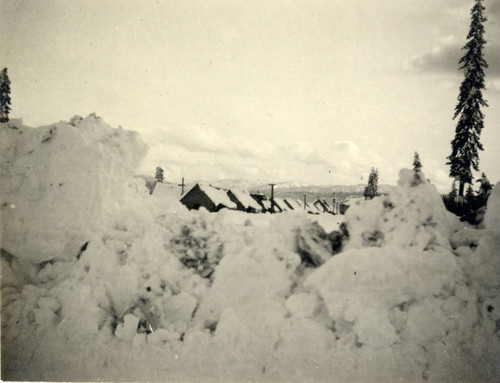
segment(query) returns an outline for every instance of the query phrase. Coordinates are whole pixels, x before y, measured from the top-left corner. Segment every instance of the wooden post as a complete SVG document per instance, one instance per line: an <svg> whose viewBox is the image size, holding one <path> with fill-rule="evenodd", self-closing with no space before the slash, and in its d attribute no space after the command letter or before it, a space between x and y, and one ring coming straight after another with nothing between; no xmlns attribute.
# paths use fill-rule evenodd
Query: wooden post
<svg viewBox="0 0 500 383"><path fill-rule="evenodd" d="M304 210L306 210L306 194L304 194Z"/></svg>
<svg viewBox="0 0 500 383"><path fill-rule="evenodd" d="M184 193L184 188L185 184L184 181L184 177L182 177L182 183L177 185L180 186L181 186L181 197Z"/></svg>
<svg viewBox="0 0 500 383"><path fill-rule="evenodd" d="M271 213L272 213L276 212L274 210L274 204L275 206L274 199L274 188L275 184L269 184L270 187L271 185L271 199L270 197L271 203Z"/></svg>

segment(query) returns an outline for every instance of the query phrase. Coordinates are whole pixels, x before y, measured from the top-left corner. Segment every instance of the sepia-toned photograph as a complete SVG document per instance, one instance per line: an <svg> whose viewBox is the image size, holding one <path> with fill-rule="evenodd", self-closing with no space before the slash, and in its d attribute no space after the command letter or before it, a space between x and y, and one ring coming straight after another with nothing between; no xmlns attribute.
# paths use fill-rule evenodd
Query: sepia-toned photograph
<svg viewBox="0 0 500 383"><path fill-rule="evenodd" d="M0 0L0 131L1 381L10 382L168 382L453 383L500 382L500 0Z"/></svg>

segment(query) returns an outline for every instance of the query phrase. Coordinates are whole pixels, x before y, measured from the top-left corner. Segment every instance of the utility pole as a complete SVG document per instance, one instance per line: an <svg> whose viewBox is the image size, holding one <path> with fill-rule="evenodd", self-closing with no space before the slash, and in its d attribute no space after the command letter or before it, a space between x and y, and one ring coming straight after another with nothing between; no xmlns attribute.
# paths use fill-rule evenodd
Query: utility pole
<svg viewBox="0 0 500 383"><path fill-rule="evenodd" d="M274 203L274 188L275 184L269 184L270 187L271 185L271 199L270 197L271 203L271 213L272 213L276 212L274 210L275 201Z"/></svg>
<svg viewBox="0 0 500 383"><path fill-rule="evenodd" d="M304 194L304 210L306 210L306 194Z"/></svg>
<svg viewBox="0 0 500 383"><path fill-rule="evenodd" d="M184 181L184 177L182 177L182 183L177 185L180 186L181 186L181 197L184 193L184 188L185 184Z"/></svg>

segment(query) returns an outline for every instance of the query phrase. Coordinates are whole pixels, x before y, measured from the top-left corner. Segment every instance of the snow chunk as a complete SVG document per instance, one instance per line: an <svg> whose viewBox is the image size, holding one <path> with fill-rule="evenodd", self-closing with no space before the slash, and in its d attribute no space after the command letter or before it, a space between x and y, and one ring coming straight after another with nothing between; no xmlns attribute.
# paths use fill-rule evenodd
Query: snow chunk
<svg viewBox="0 0 500 383"><path fill-rule="evenodd" d="M115 335L120 339L128 342L132 342L137 333L137 330L139 322L139 318L131 314L126 314L124 317L124 321L122 324L118 324L117 329L116 327Z"/></svg>
<svg viewBox="0 0 500 383"><path fill-rule="evenodd" d="M287 300L285 304L286 307L292 315L298 318L303 318L312 317L319 304L316 294L304 293L298 293L300 294L291 295Z"/></svg>
<svg viewBox="0 0 500 383"><path fill-rule="evenodd" d="M447 211L439 194L433 185L428 184L423 175L417 176L412 170L404 169L400 171L399 188L393 191L389 197L380 197L365 201L358 201L348 208L346 218L350 239L345 248L378 247L391 244L403 248L415 247L421 250L431 250L437 247L451 248L449 239L452 233L462 227L457 217Z"/></svg>
<svg viewBox="0 0 500 383"><path fill-rule="evenodd" d="M161 328L160 328L155 331L154 332L147 335L147 342L153 344L160 344L168 342L178 341L180 337L179 333L174 332Z"/></svg>

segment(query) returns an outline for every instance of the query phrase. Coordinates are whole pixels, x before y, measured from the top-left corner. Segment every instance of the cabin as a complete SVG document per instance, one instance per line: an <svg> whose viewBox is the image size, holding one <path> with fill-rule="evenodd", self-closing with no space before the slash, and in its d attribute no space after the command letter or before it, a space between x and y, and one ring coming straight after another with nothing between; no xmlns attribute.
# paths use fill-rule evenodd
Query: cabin
<svg viewBox="0 0 500 383"><path fill-rule="evenodd" d="M319 209L316 206L311 203L310 204L306 202L305 205L306 206L305 210L306 210L308 214L321 214L319 213L323 211Z"/></svg>
<svg viewBox="0 0 500 383"><path fill-rule="evenodd" d="M282 198L273 198L275 208L275 212L282 212L290 210L288 206Z"/></svg>
<svg viewBox="0 0 500 383"><path fill-rule="evenodd" d="M271 211L271 204L270 202L264 194L258 193L253 193L249 195L258 203L261 208L261 212L266 212Z"/></svg>
<svg viewBox="0 0 500 383"><path fill-rule="evenodd" d="M250 213L255 213L263 211L263 206L258 203L250 194L241 190L233 189L227 190L227 194L231 201L235 203L237 207L237 210L244 211Z"/></svg>
<svg viewBox="0 0 500 383"><path fill-rule="evenodd" d="M292 205L294 208L294 210L305 210L304 207L303 202L296 199L292 199L294 200L289 200L290 203L292 203Z"/></svg>
<svg viewBox="0 0 500 383"><path fill-rule="evenodd" d="M331 213L335 215L339 214L340 204L335 200L337 199L333 198L331 206Z"/></svg>
<svg viewBox="0 0 500 383"><path fill-rule="evenodd" d="M283 199L283 200L287 206L288 206L289 210L294 210L298 209L296 204L293 203L293 200L291 200L287 198Z"/></svg>
<svg viewBox="0 0 500 383"><path fill-rule="evenodd" d="M229 197L225 190L209 185L201 184L197 184L181 198L180 202L186 206L190 210L197 210L201 207L205 208L210 212L216 212L224 208L236 210L237 206Z"/></svg>
<svg viewBox="0 0 500 383"><path fill-rule="evenodd" d="M322 212L329 212L329 210L325 203L327 201L322 201L322 200L318 198L312 204L315 208Z"/></svg>
<svg viewBox="0 0 500 383"><path fill-rule="evenodd" d="M324 199L322 200L318 198L313 203L313 204L316 208L322 212L326 213L337 214L338 210L338 204L333 200L332 206Z"/></svg>
<svg viewBox="0 0 500 383"><path fill-rule="evenodd" d="M304 203L303 201L296 199L287 199L287 202L292 206L293 210L300 211L304 211L310 214L318 214L323 211L318 209L312 204Z"/></svg>
<svg viewBox="0 0 500 383"><path fill-rule="evenodd" d="M273 211L273 205L271 200L269 200L265 199L261 201L261 202L264 208L264 212L276 212L277 209L275 208Z"/></svg>
<svg viewBox="0 0 500 383"><path fill-rule="evenodd" d="M323 210L319 208L312 204L310 204L310 205L306 203L306 209L309 214L318 214L323 213Z"/></svg>

